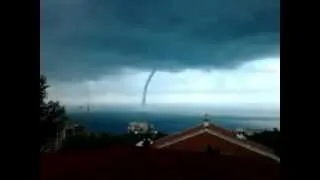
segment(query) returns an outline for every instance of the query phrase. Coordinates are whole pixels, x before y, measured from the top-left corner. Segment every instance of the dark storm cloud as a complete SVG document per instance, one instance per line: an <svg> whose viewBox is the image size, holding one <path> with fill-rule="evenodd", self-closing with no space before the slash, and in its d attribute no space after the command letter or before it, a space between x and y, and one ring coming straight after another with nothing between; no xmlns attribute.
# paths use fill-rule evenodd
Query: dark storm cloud
<svg viewBox="0 0 320 180"><path fill-rule="evenodd" d="M51 78L58 80L85 78L93 78L110 73L115 73L126 67L150 70L154 68L165 70L180 70L186 68L206 68L210 67L225 68L233 67L245 61L279 55L279 1L273 0L160 0L41 0L41 70Z"/></svg>

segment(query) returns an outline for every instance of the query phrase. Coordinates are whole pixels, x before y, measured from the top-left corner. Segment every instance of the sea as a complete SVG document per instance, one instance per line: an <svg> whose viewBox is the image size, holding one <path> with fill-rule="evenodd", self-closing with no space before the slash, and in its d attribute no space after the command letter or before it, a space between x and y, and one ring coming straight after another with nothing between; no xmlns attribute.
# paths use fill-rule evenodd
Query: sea
<svg viewBox="0 0 320 180"><path fill-rule="evenodd" d="M195 126L199 124L206 118L202 115L193 114L173 113L147 112L127 111L99 111L95 112L71 112L67 114L75 122L84 126L91 132L102 132L113 133L117 134L126 133L129 122L148 122L154 125L155 129L161 132L167 133L169 134L181 131ZM252 116L221 115L209 115L211 114L205 116L213 123L217 125L230 130L234 130L238 128L249 129L271 129L275 128L280 129L280 117Z"/></svg>

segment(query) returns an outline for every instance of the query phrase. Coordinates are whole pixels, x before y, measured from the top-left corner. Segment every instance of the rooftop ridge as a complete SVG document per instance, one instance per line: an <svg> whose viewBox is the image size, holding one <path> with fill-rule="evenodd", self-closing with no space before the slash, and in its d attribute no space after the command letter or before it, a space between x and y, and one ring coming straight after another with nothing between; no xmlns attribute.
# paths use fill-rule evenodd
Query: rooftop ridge
<svg viewBox="0 0 320 180"><path fill-rule="evenodd" d="M278 161L279 162L280 160L274 153L271 149L260 144L252 141L246 140L245 141L237 139L232 131L223 128L214 124L207 120L203 123L192 128L187 129L183 131L161 138L155 141L154 142L152 146L159 149L169 146L176 143L196 136L206 132L216 136L219 138L226 140L231 143L242 146L242 147L260 154L271 158ZM207 123L209 124L204 124Z"/></svg>

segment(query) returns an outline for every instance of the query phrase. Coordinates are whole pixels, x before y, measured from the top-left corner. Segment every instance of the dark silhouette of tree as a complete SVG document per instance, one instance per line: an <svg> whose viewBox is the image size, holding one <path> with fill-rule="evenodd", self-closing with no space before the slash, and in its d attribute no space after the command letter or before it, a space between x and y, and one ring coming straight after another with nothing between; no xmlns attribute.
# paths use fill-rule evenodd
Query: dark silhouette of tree
<svg viewBox="0 0 320 180"><path fill-rule="evenodd" d="M40 119L39 123L40 135L39 133L40 139L40 145L42 145L46 142L48 138L54 137L56 134L57 128L67 119L64 107L59 104L59 102L50 101L48 102L45 101L47 97L47 89L49 86L47 83L46 77L44 75L40 75Z"/></svg>
<svg viewBox="0 0 320 180"><path fill-rule="evenodd" d="M59 102L49 101L46 105L46 117L48 121L56 122L61 121L63 121L66 117L65 108L61 106L60 106Z"/></svg>
<svg viewBox="0 0 320 180"><path fill-rule="evenodd" d="M47 81L45 76L41 75L40 76L40 103L43 103L44 99L47 97L47 93L46 90L49 86L47 85Z"/></svg>
<svg viewBox="0 0 320 180"><path fill-rule="evenodd" d="M273 149L274 150L276 155L280 156L280 136L280 131L277 129L275 128L271 131L269 130L258 133L254 133L253 135L249 136L248 137L249 140L255 141Z"/></svg>
<svg viewBox="0 0 320 180"><path fill-rule="evenodd" d="M47 81L45 76L41 75L40 76L40 120L43 119L46 114L45 112L46 108L46 105L44 101L47 97L47 91L46 91L49 86L47 85Z"/></svg>

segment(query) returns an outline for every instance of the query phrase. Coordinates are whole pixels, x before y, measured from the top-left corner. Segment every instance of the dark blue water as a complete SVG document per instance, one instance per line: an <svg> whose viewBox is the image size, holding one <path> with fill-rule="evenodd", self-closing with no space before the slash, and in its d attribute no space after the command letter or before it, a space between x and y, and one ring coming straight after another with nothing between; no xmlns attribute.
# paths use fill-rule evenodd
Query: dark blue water
<svg viewBox="0 0 320 180"><path fill-rule="evenodd" d="M127 133L127 127L129 122L134 121L147 121L153 124L158 131L169 133L178 132L185 129L190 128L202 122L203 117L199 116L186 115L172 114L165 114L145 112L144 113L138 112L92 112L88 113L69 113L69 116L78 123L84 125L89 131L94 132ZM219 116L209 116L210 121L215 124L228 129L232 130L236 128L280 128L280 118L252 117Z"/></svg>

